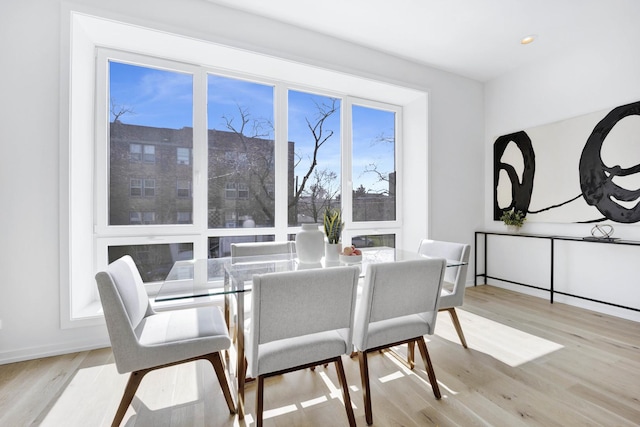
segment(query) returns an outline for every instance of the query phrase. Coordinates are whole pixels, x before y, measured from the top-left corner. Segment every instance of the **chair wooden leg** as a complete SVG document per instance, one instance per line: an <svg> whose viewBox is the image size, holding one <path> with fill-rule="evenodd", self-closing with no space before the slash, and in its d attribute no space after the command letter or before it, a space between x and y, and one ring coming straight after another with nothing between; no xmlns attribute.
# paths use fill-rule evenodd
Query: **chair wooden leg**
<svg viewBox="0 0 640 427"><path fill-rule="evenodd" d="M437 399L441 399L441 394L439 388L436 378L434 369L429 355L424 337L417 340L418 346L423 359L432 388L434 394Z"/></svg>
<svg viewBox="0 0 640 427"><path fill-rule="evenodd" d="M135 371L130 374L124 393L112 423L112 427L118 427L121 423L132 400L144 376L153 369L147 369L145 370Z"/></svg>
<svg viewBox="0 0 640 427"><path fill-rule="evenodd" d="M362 388L365 412L365 418L368 426L373 424L371 399L368 366L367 352L363 351L358 353L359 359Z"/></svg>
<svg viewBox="0 0 640 427"><path fill-rule="evenodd" d="M263 376L258 376L257 380L256 401L256 427L262 427L263 421L263 407L264 401L263 403L264 380Z"/></svg>
<svg viewBox="0 0 640 427"><path fill-rule="evenodd" d="M236 410L230 390L222 359L220 353L216 352L217 353L212 353L207 356L207 360L209 360L213 367L217 377L223 393L226 402L229 410L231 414L235 414Z"/></svg>
<svg viewBox="0 0 640 427"><path fill-rule="evenodd" d="M340 356L335 360L336 369L340 385L342 389L343 393L343 398L346 412L350 427L356 427L355 419L353 411L352 404L349 393L348 383L347 382L343 364Z"/></svg>
<svg viewBox="0 0 640 427"><path fill-rule="evenodd" d="M410 369L413 370L415 365L415 341L411 341L407 343L408 347L407 352L407 362L409 366Z"/></svg>
<svg viewBox="0 0 640 427"><path fill-rule="evenodd" d="M468 348L457 314L455 310L456 309L452 307L447 309L451 317L453 323L458 335L463 347Z"/></svg>

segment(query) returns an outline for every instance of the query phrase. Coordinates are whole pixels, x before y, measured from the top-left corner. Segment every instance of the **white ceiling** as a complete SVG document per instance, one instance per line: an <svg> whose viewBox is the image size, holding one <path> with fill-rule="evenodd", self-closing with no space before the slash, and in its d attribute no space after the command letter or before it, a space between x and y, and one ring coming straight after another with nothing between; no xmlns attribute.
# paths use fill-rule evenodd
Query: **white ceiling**
<svg viewBox="0 0 640 427"><path fill-rule="evenodd" d="M640 0L367 0L207 0L214 3L249 12L332 36L484 82L531 63L549 58L557 58L582 49L607 49L630 37L640 41ZM530 33L538 36L534 44L520 45L520 39Z"/></svg>

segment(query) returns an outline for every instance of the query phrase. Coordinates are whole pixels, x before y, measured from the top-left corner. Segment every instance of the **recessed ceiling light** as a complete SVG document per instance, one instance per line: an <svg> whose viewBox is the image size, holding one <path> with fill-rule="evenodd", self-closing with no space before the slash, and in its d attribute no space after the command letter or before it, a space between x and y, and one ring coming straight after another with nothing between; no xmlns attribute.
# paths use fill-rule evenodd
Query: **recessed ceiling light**
<svg viewBox="0 0 640 427"><path fill-rule="evenodd" d="M521 39L520 43L524 45L532 43L535 40L536 36L534 35L527 35Z"/></svg>

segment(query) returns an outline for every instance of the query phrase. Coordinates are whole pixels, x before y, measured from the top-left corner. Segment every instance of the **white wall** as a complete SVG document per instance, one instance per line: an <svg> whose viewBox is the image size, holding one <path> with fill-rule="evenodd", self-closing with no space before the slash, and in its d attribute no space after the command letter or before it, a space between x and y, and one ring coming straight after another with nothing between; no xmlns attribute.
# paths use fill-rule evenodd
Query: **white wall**
<svg viewBox="0 0 640 427"><path fill-rule="evenodd" d="M77 4L48 0L0 1L0 92L3 98L0 108L0 142L3 154L0 158L0 198L3 202L0 219L3 224L0 293L0 363L106 345L108 341L104 326L61 329L60 324L60 269L66 255L59 253L60 172L59 141L61 121L60 71L70 59L65 57L61 11L76 8L82 11L226 44L418 89L429 92L429 132L431 172L428 179L432 197L426 203L425 183L407 184L419 209L405 210L414 235L404 244L417 247L418 239L429 232L431 237L472 243L473 231L481 224L483 163L477 161L483 153L483 88L480 83L295 28L219 7L201 0L111 0L87 0ZM413 158L412 169L423 168L426 156ZM428 153L419 147L415 152Z"/></svg>
<svg viewBox="0 0 640 427"><path fill-rule="evenodd" d="M485 84L486 133L485 138L485 169L484 228L488 230L505 231L501 223L493 221L493 156L492 146L496 137L516 131L562 120L640 100L640 58L637 54L637 41L640 36L640 28L624 28L627 33L621 36L617 45L593 45L588 49L580 50L560 58L550 58L545 62L517 70ZM614 247L610 245L578 243L562 244L557 250L555 286L572 293L603 300L619 293L623 305L640 308L640 269L632 259L640 257L640 247ZM549 285L549 270L543 265L549 261L548 249L523 240L503 240L493 242L494 252L489 251L490 274L518 281L523 266L514 260L508 261L496 255L523 251L530 264L540 266L527 275L528 283ZM528 223L523 228L523 232L583 237L590 235L591 224ZM562 301L635 320L640 322L640 313L576 299L557 296L555 301ZM615 237L640 240L640 225L614 224ZM546 294L516 286L517 290L542 296Z"/></svg>

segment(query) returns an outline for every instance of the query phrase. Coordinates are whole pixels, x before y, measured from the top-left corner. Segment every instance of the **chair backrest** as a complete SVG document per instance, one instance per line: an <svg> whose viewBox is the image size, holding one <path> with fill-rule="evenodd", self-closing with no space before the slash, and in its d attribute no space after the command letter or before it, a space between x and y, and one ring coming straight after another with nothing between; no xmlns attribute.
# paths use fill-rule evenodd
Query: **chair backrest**
<svg viewBox="0 0 640 427"><path fill-rule="evenodd" d="M234 258L249 256L267 255L288 254L292 254L294 251L293 242L289 241L280 241L276 242L262 242L240 243L231 243L231 258L233 263Z"/></svg>
<svg viewBox="0 0 640 427"><path fill-rule="evenodd" d="M258 360L258 346L275 341L328 331L337 331L345 342L345 353L350 352L352 347L352 330L360 269L356 266L342 266L331 268L322 268L254 275L253 280L252 303L253 308L251 330L247 354L251 364ZM259 367L255 365L252 369L253 374L260 373Z"/></svg>
<svg viewBox="0 0 640 427"><path fill-rule="evenodd" d="M418 253L431 257L444 258L448 260L464 262L463 265L455 267L448 267L445 271L444 281L453 285L453 289L451 295L447 296L447 306L460 306L463 302L467 276L468 265L470 253L470 245L459 243L423 239L419 246Z"/></svg>
<svg viewBox="0 0 640 427"><path fill-rule="evenodd" d="M95 276L99 292L112 347L115 359L120 372L120 367L128 365L127 361L131 357L136 357L132 354L138 345L138 339L134 331L144 318L154 313L144 288L142 279L131 257L126 255L107 266L105 271L98 272Z"/></svg>
<svg viewBox="0 0 640 427"><path fill-rule="evenodd" d="M425 259L369 264L365 278L362 293L356 317L356 326L354 339L358 348L362 350L368 348L369 324L418 314L425 325L425 329L421 334L432 334L434 329L440 295L447 260L440 258L425 258ZM411 337L390 337L389 343L411 338Z"/></svg>

